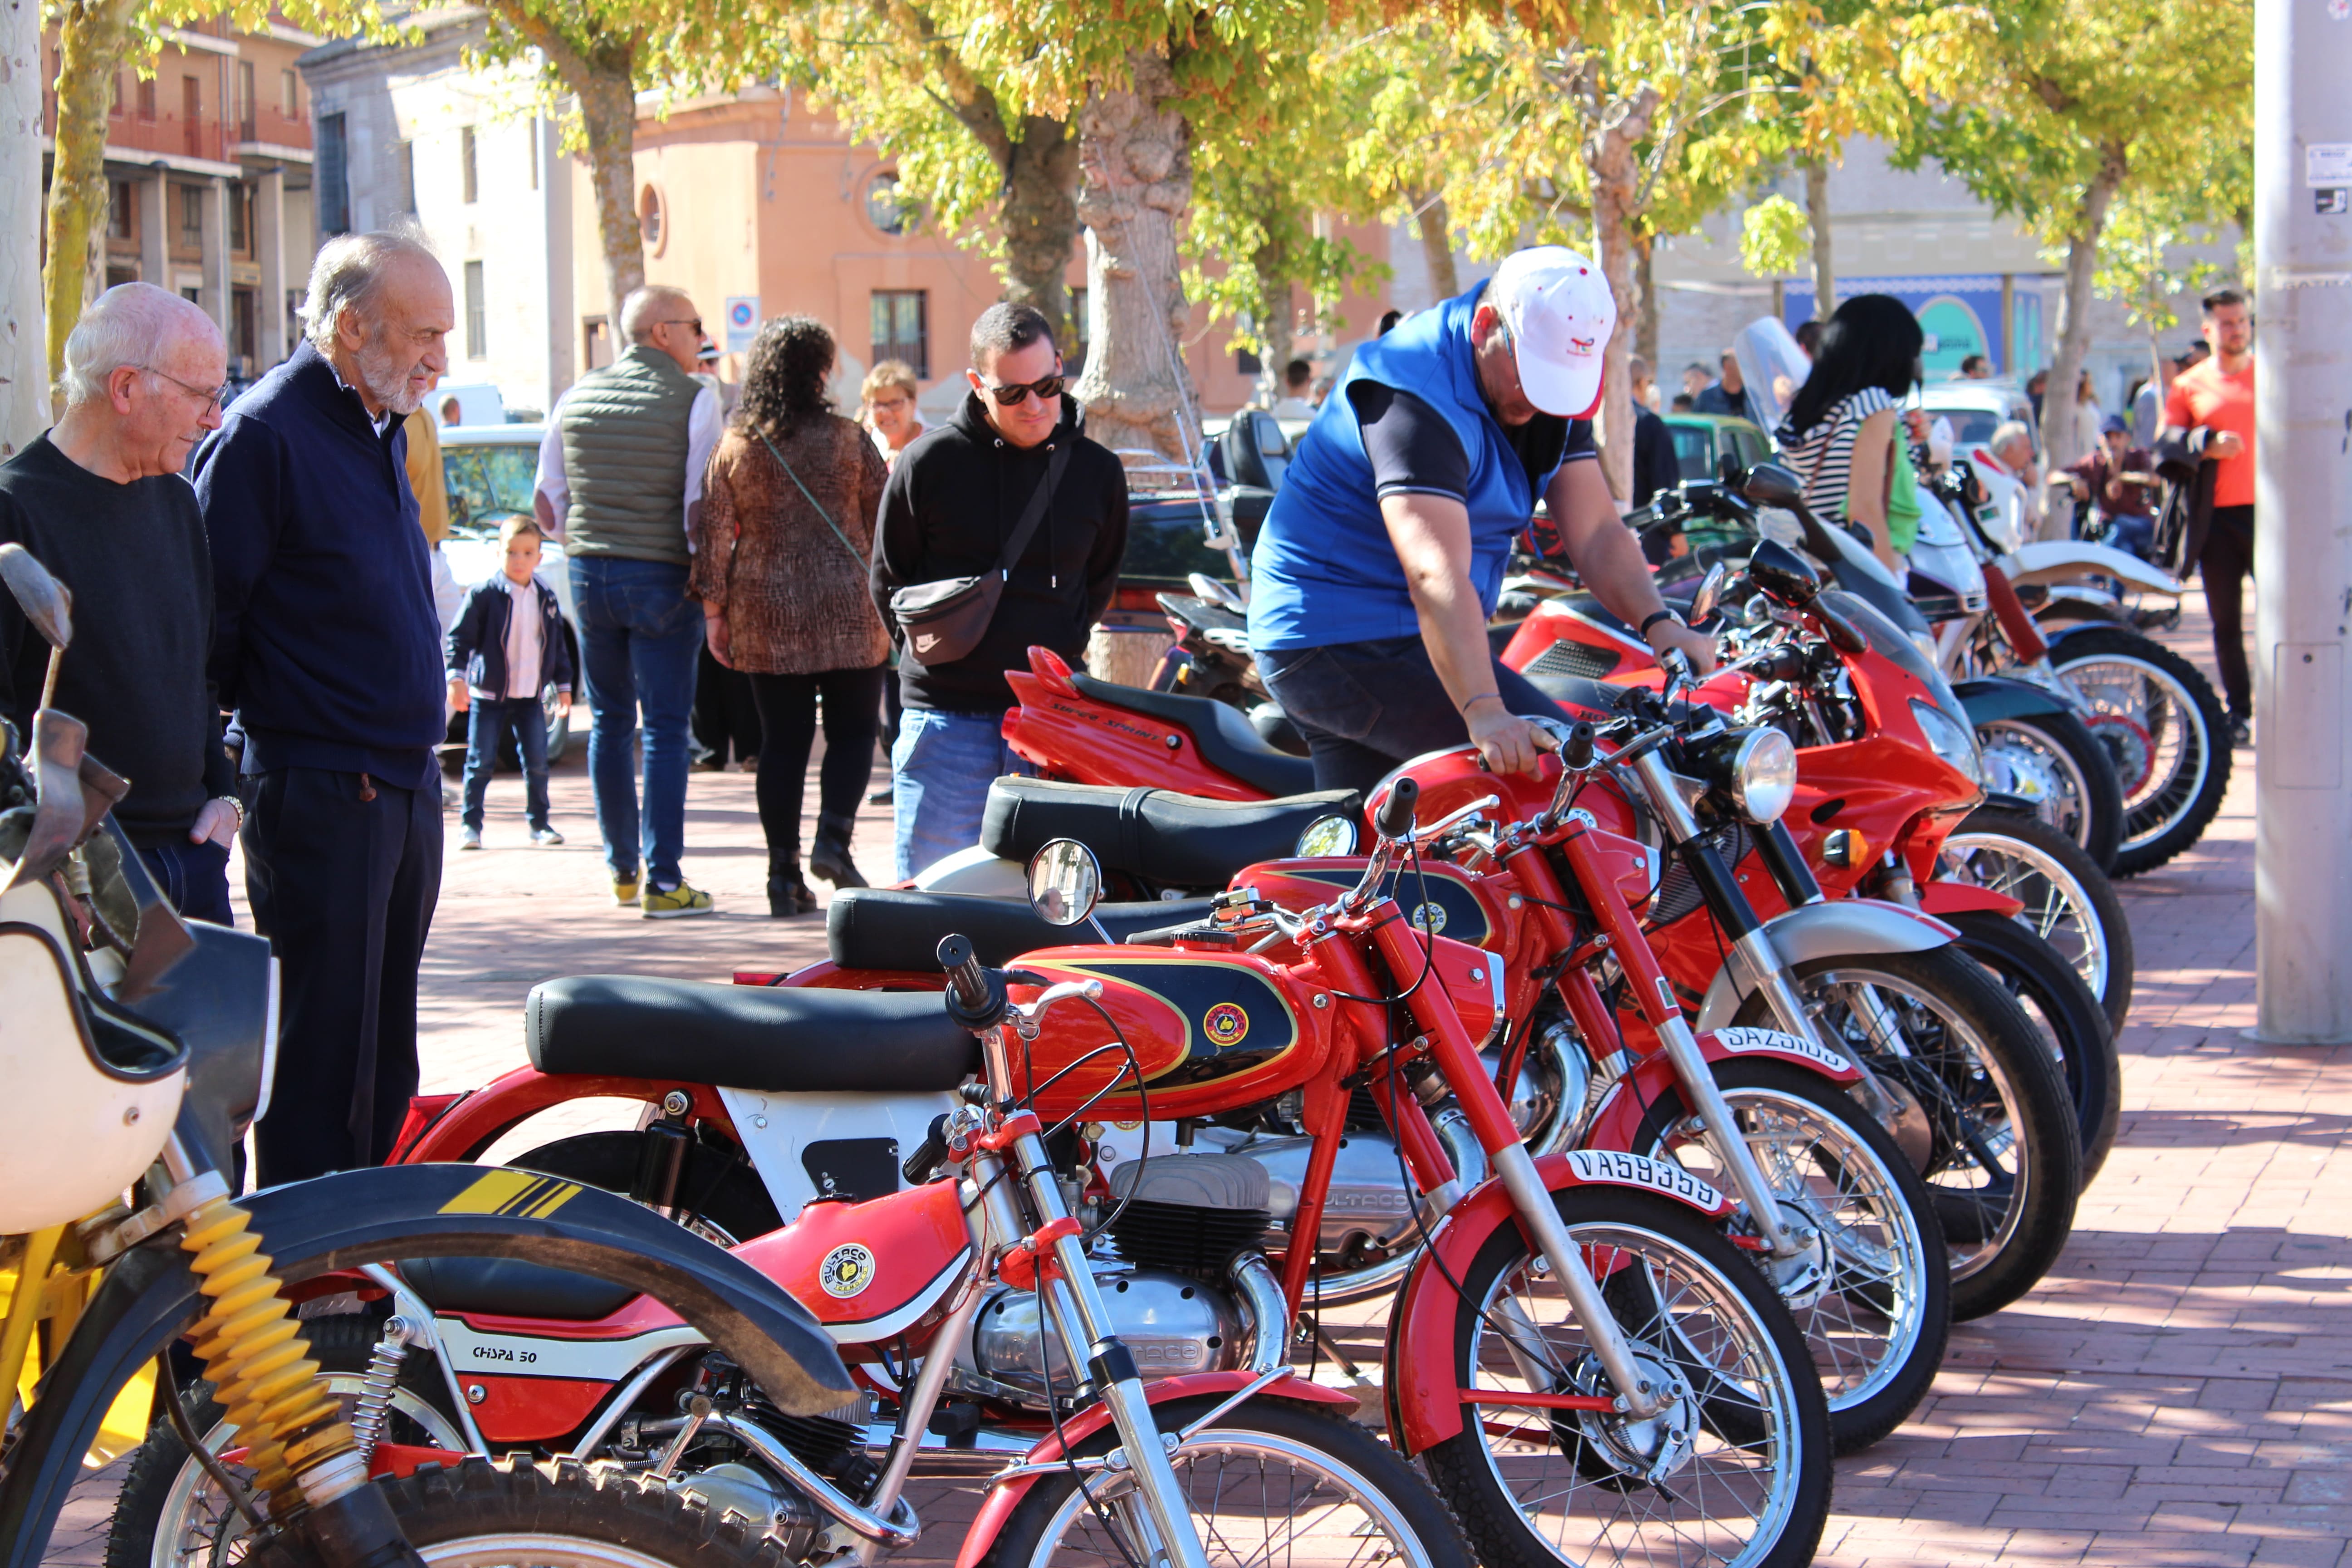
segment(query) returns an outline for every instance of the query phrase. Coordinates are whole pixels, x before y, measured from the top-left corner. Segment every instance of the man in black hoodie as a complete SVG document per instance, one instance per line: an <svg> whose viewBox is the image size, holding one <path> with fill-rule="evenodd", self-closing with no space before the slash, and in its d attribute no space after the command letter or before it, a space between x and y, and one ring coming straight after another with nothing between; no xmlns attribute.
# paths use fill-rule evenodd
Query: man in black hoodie
<svg viewBox="0 0 2352 1568"><path fill-rule="evenodd" d="M1091 627L1110 603L1126 540L1128 500L1123 467L1110 451L1084 436L1082 410L1064 391L1063 365L1046 318L1027 305L998 304L974 323L971 344L970 394L951 420L906 447L884 492L871 573L874 598L902 647L898 673L904 715L893 753L897 877L906 879L978 839L989 784L999 775L1032 771L1003 742L1000 726L1013 700L1004 671L1026 667L1026 648L1041 644L1076 663L1082 658ZM979 644L964 658L928 665L908 647L890 611L891 596L899 587L993 573L1057 447L1070 450L1040 525L1007 573L992 620Z"/></svg>

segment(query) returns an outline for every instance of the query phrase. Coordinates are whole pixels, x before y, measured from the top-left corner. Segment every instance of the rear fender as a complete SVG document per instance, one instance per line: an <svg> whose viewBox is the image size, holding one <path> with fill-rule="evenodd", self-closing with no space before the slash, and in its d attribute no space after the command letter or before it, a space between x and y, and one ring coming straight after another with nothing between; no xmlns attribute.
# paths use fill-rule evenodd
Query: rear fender
<svg viewBox="0 0 2352 1568"><path fill-rule="evenodd" d="M506 1257L613 1280L655 1295L748 1373L787 1412L816 1414L845 1404L856 1388L824 1329L772 1281L677 1225L625 1198L527 1173L436 1163L343 1172L258 1193L245 1202L255 1235L280 1279L290 1283L360 1265L429 1257ZM205 1304L173 1231L133 1247L114 1263L42 1386L0 1484L0 1568L36 1568L108 1408L121 1387L191 1324Z"/></svg>
<svg viewBox="0 0 2352 1568"><path fill-rule="evenodd" d="M1941 947L1956 939L1958 932L1934 917L1895 903L1867 899L1848 899L1801 906L1772 918L1760 928L1785 965L1791 967L1812 960L1847 954L1924 952ZM1703 1000L1695 1026L1703 1032L1730 1025L1748 993L1735 975L1736 959L1721 967Z"/></svg>
<svg viewBox="0 0 2352 1568"><path fill-rule="evenodd" d="M1031 1474L992 1487L961 1544L955 1568L975 1568L988 1554L1014 1509L1040 1477ZM1248 1386L1256 1374L1236 1370L1167 1378L1146 1385L1147 1400L1154 1405L1202 1396L1227 1396ZM1109 1423L1108 1408L1098 1400L1085 1410L1061 1423L1059 1434L1047 1436L1023 1458L1022 1466L1053 1463ZM1317 1384L1295 1373L1267 1385L1253 1397L1272 1397L1320 1405L1355 1407L1359 1402L1351 1394Z"/></svg>
<svg viewBox="0 0 2352 1568"><path fill-rule="evenodd" d="M667 1080L591 1075L550 1075L526 1066L511 1071L432 1115L428 1123L394 1154L394 1163L404 1165L473 1162L501 1136L534 1114L571 1101L603 1098L634 1100L658 1106L672 1090L688 1094L693 1116L732 1130L732 1123L719 1092L710 1086ZM421 1111L413 1108L410 1118L416 1121Z"/></svg>
<svg viewBox="0 0 2352 1568"><path fill-rule="evenodd" d="M1401 1300L1392 1313L1387 1403L1391 1441L1408 1458L1461 1432L1463 1423L1461 1397L1454 1382L1454 1352L1464 1304L1455 1288L1482 1249L1502 1226L1517 1224L1516 1207L1497 1179L1488 1179L1444 1216L1405 1284ZM1727 1217L1734 1208L1730 1198L1676 1165L1622 1152L1580 1149L1538 1157L1534 1163L1548 1193L1594 1184L1629 1186L1681 1203L1715 1222Z"/></svg>
<svg viewBox="0 0 2352 1568"><path fill-rule="evenodd" d="M1966 912L1989 911L2005 918L2013 918L2023 910L2022 902L1993 889L1966 883L1938 880L1919 885L1921 906L1927 913L1941 918Z"/></svg>
<svg viewBox="0 0 2352 1568"><path fill-rule="evenodd" d="M2184 592L2182 584L2158 569L2116 547L2078 541L2036 541L2023 544L1998 563L2014 585L2042 584L2088 575L2115 577L2143 590L2177 597Z"/></svg>
<svg viewBox="0 0 2352 1568"><path fill-rule="evenodd" d="M1645 1057L1609 1089L1579 1142L1587 1149L1635 1152L1648 1109L1662 1095L1676 1091L1676 1075L1662 1050ZM1782 1062L1819 1075L1841 1087L1859 1082L1862 1075L1852 1062L1832 1048L1772 1029L1737 1026L1697 1033L1696 1038L1703 1056L1709 1063L1757 1059Z"/></svg>

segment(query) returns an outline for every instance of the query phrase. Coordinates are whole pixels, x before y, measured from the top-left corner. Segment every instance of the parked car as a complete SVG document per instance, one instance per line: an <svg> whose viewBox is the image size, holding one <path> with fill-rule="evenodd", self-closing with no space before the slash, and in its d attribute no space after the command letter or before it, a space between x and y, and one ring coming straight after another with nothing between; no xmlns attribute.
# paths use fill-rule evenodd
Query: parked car
<svg viewBox="0 0 2352 1568"><path fill-rule="evenodd" d="M2029 399L2020 387L2008 380L1985 379L1927 384L1922 390L1921 405L1932 418L1941 418L1950 425L1954 452L1964 456L1972 446L1989 446L1993 431L2001 424L2011 419L2023 424L2031 433L2037 457L2041 455L2041 433Z"/></svg>
<svg viewBox="0 0 2352 1568"><path fill-rule="evenodd" d="M441 606L444 633L452 626L466 591L502 572L504 557L499 540L500 526L509 515L531 516L533 482L543 426L500 424L445 427L440 433L451 529L440 550L455 591ZM537 577L557 595L575 671L580 668L580 653L571 582L561 543L547 539ZM557 689L551 682L542 689L541 700L547 721L547 752L551 764L562 756L568 743L571 719L559 708ZM465 715L452 714L444 750L462 758L467 731ZM510 740L501 749L501 763L513 762Z"/></svg>
<svg viewBox="0 0 2352 1568"><path fill-rule="evenodd" d="M459 403L459 426L499 426L507 423L509 417L501 391L491 383L453 384L445 381L436 387L425 405L439 422L441 408L454 396Z"/></svg>
<svg viewBox="0 0 2352 1568"><path fill-rule="evenodd" d="M1662 415L1672 438L1681 479L1708 480L1719 476L1723 458L1732 458L1743 469L1769 459L1773 449L1767 433L1751 420L1738 416L1676 413Z"/></svg>

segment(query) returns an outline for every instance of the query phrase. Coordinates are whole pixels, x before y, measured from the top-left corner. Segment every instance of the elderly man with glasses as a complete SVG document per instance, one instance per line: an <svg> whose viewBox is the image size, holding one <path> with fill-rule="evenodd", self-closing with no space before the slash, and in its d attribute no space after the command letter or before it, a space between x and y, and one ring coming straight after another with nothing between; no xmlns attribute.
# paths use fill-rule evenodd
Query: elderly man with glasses
<svg viewBox="0 0 2352 1568"><path fill-rule="evenodd" d="M180 474L194 447L219 424L226 352L219 328L192 302L149 283L128 283L100 295L68 336L61 382L68 406L56 426L0 467L0 538L27 548L75 594L76 640L51 704L90 726L90 753L132 783L115 816L167 896L189 918L233 924L226 872L229 845L244 815L223 741L219 702L205 670L214 626L213 567L194 491ZM7 595L0 595L0 707L24 743L41 700L48 650Z"/></svg>
<svg viewBox="0 0 2352 1568"><path fill-rule="evenodd" d="M1081 663L1091 628L1110 603L1126 541L1129 513L1124 468L1108 449L1084 437L1081 407L1065 393L1062 362L1047 320L1032 307L999 303L983 313L971 330L970 392L950 421L914 439L900 455L884 492L871 570L872 594L901 650L898 670L903 713L892 754L897 875L904 879L978 839L990 782L1002 774L1031 772L1001 739L1001 721L1013 700L1004 671L1026 668L1026 648L1038 644ZM991 575L1002 570L1001 592L983 630L948 631L912 614L924 587Z"/></svg>
<svg viewBox="0 0 2352 1568"><path fill-rule="evenodd" d="M681 868L691 715L706 621L700 602L688 591L691 530L701 503L704 471L724 427L719 394L693 375L707 337L689 297L676 289L648 285L623 301L620 328L631 345L617 360L575 381L552 409L539 458L535 499L541 530L562 543L572 581L591 723L589 766L597 817L616 903L654 920L711 914L711 897L686 883ZM633 752L640 710L644 720L642 816Z"/></svg>

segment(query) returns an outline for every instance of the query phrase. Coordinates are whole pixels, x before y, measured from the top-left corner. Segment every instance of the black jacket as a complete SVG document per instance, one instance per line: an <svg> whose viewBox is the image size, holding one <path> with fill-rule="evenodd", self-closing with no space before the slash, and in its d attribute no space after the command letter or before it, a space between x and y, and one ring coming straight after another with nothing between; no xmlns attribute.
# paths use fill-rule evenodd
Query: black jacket
<svg viewBox="0 0 2352 1568"><path fill-rule="evenodd" d="M508 580L501 572L471 589L446 639L445 662L449 672L464 676L470 690L505 700L509 673L505 658L513 600L506 586ZM574 669L557 597L546 584L534 579L532 584L541 620L541 687L553 684L567 694L573 689Z"/></svg>
<svg viewBox="0 0 2352 1568"><path fill-rule="evenodd" d="M1648 505L1660 491L1673 489L1682 479L1671 431L1660 416L1636 403L1634 406L1634 428L1632 501L1636 507Z"/></svg>
<svg viewBox="0 0 2352 1568"><path fill-rule="evenodd" d="M1063 418L1051 440L1029 450L1011 447L988 424L976 395L969 395L950 421L917 437L902 453L884 491L871 568L872 595L902 650L898 671L905 707L976 714L999 714L1013 704L1004 671L1027 668L1026 648L1041 645L1075 662L1083 657L1091 628L1111 601L1126 542L1129 507L1124 468L1115 455L1083 434L1083 415L1074 398L1063 397ZM1003 545L1045 474L1052 447L1066 441L1076 444L1044 521L1008 575L992 626L975 651L960 660L928 667L912 658L889 611L890 595L901 585L982 574L999 566Z"/></svg>
<svg viewBox="0 0 2352 1568"><path fill-rule="evenodd" d="M434 748L446 733L440 626L418 506L406 480L404 421L395 416L381 433L328 362L307 342L234 404L197 454L195 485L210 547L216 608L211 670L223 701L237 712L246 739L243 770L249 774L293 766L365 774L404 789L439 784Z"/></svg>
<svg viewBox="0 0 2352 1568"><path fill-rule="evenodd" d="M2165 482L2162 500L2152 532L2150 562L2177 578L2184 579L2200 560L2211 521L2218 464L2203 459L2203 449L2213 432L2208 427L2167 426L2160 432L2155 451L2157 475Z"/></svg>

